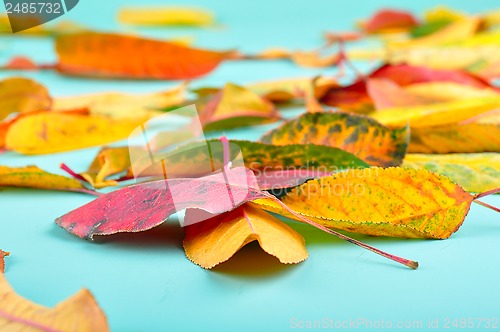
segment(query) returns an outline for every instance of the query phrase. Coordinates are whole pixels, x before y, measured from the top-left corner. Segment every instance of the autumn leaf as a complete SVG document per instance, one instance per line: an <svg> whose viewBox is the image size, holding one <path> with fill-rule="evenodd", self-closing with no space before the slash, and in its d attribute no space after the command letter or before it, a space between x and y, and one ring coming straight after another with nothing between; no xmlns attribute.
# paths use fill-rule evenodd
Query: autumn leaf
<svg viewBox="0 0 500 332"><path fill-rule="evenodd" d="M456 153L479 152L495 152L500 151L500 112L497 108L492 110L460 122L459 123L435 126L412 128L410 145L408 151L414 153Z"/></svg>
<svg viewBox="0 0 500 332"><path fill-rule="evenodd" d="M186 26L209 26L214 24L214 17L212 13L206 10L196 8L184 7L170 7L163 6L159 7L125 7L120 9L118 13L118 22L130 25L147 26L173 26L177 25Z"/></svg>
<svg viewBox="0 0 500 332"><path fill-rule="evenodd" d="M496 153L469 153L465 154L446 154L442 155L428 154L406 154L402 167L418 169L425 169L448 177L457 183L467 191L480 193L500 187L500 154Z"/></svg>
<svg viewBox="0 0 500 332"><path fill-rule="evenodd" d="M162 114L160 110L179 105L185 101L185 83L177 87L157 93L137 94L129 94L112 92L70 97L56 98L53 105L52 110L57 111L61 111L87 108L91 114L121 119L126 118L143 118L156 116Z"/></svg>
<svg viewBox="0 0 500 332"><path fill-rule="evenodd" d="M421 106L419 105L415 106L397 107L380 110L372 114L372 117L381 123L388 126L401 126L410 123L411 128L418 128L454 124L485 113L500 107L500 95L495 96L474 98L466 99Z"/></svg>
<svg viewBox="0 0 500 332"><path fill-rule="evenodd" d="M243 87L231 83L227 83L222 90L214 95L200 110L200 118L205 130L217 130L225 128L231 128L244 125L247 126L258 123L274 121L278 118L278 114L272 104L253 92Z"/></svg>
<svg viewBox="0 0 500 332"><path fill-rule="evenodd" d="M0 166L0 187L6 186L11 187L18 187L42 189L80 192L95 195L96 193L85 188L82 183L74 179L55 174L49 173L35 166L15 167Z"/></svg>
<svg viewBox="0 0 500 332"><path fill-rule="evenodd" d="M76 294L53 308L44 307L29 301L15 293L7 281L3 273L0 273L0 316L0 325L4 331L72 331L78 330L84 332L109 331L105 315L90 292L86 289L82 289Z"/></svg>
<svg viewBox="0 0 500 332"><path fill-rule="evenodd" d="M399 32L406 31L417 25L417 20L412 14L405 11L396 10L392 9L385 9L377 12L366 22L362 22L361 26L364 31L368 33L376 33Z"/></svg>
<svg viewBox="0 0 500 332"><path fill-rule="evenodd" d="M52 100L47 89L42 85L30 79L24 78L10 78L0 81L0 121L4 119L12 113L24 113L45 110L51 107Z"/></svg>
<svg viewBox="0 0 500 332"><path fill-rule="evenodd" d="M6 143L6 148L23 154L42 154L66 151L100 145L116 141L127 138L138 125L142 124L145 119L129 120L122 120L118 121L105 117L94 115L93 116L73 114L66 114L58 112L44 112L21 118L14 122L8 129L5 141Z"/></svg>
<svg viewBox="0 0 500 332"><path fill-rule="evenodd" d="M308 257L304 238L298 233L286 224L255 206L244 204L238 208L222 215L204 221L185 226L185 238L183 244L186 255L192 262L204 268L209 269L227 260L248 243L257 241L265 252L278 258L281 263L289 264L298 263L304 260ZM190 218L188 214L196 212L191 210L186 213L186 220Z"/></svg>
<svg viewBox="0 0 500 332"><path fill-rule="evenodd" d="M56 41L56 50L59 58L57 68L62 74L108 78L157 79L188 79L205 75L217 67L219 63L227 57L228 52L218 52L191 48L163 41L151 40L138 37L114 34L92 33L80 33L57 36Z"/></svg>
<svg viewBox="0 0 500 332"><path fill-rule="evenodd" d="M0 249L0 273L4 273L5 269L4 257L8 256L11 254L8 252L6 252Z"/></svg>
<svg viewBox="0 0 500 332"><path fill-rule="evenodd" d="M294 143L302 144L307 143L336 147L351 153L371 165L387 166L400 164L405 154L409 136L406 128L392 130L382 125L369 117L340 112L327 112L323 113L309 113L283 123L280 127L269 132L261 138L261 142L278 145L284 145Z"/></svg>
<svg viewBox="0 0 500 332"><path fill-rule="evenodd" d="M469 210L473 197L459 186L446 177L424 170L405 169L394 168L374 168L353 170L310 181L294 189L284 197L283 202L294 211L324 226L353 232L379 236L388 236L410 238L425 238L446 239L458 230ZM283 212L282 209L266 201L255 201L262 203L264 209L296 218Z"/></svg>

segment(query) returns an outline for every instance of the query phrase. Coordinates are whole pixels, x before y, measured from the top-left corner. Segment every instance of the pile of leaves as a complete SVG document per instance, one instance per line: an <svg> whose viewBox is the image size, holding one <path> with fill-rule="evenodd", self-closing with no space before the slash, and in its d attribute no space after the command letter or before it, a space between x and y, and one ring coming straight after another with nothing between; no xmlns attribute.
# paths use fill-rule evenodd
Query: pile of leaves
<svg viewBox="0 0 500 332"><path fill-rule="evenodd" d="M419 263L384 252L347 236L345 232L405 238L447 239L460 228L473 202L500 211L478 199L500 192L500 89L492 83L500 74L498 12L471 16L442 7L426 12L423 20L403 11L382 10L360 24L358 33L326 33L326 45L312 51L273 49L254 54L197 49L183 42L151 40L137 36L97 33L81 27L75 32L61 34L59 28L39 28L30 32L55 37L56 64L36 64L27 58L17 58L4 65L4 69L54 70L63 75L105 78L192 80L213 70L223 61L290 61L300 66L339 67L339 74L350 68L357 76L350 84L340 84L337 77L320 77L269 81L243 86L228 82L223 86L189 89L188 82L166 91L137 95L112 92L59 98L38 82L18 76L0 81L0 150L26 155L47 154L98 146L102 147L85 171L76 172L61 159L61 167L69 176L49 173L31 164L24 167L0 166L0 186L60 190L95 195L95 200L58 218L55 222L67 231L85 240L121 232L142 232L158 226L179 210L186 209L184 247L187 258L207 270L229 259L246 244L256 240L263 250L287 265L302 262L308 257L304 238L283 220L295 219L416 270ZM220 158L215 160L184 145L169 151L168 133L161 131L147 143L157 153L178 153L170 162L168 179L159 163L150 166L138 177L133 171L131 152L144 150L142 146L107 145L127 138L136 127L173 109L195 103L204 132L211 133L246 126L281 122L257 141L216 139L203 142ZM26 301L14 293L3 276L5 252L0 251L0 307L7 315L0 315L0 323L62 331L77 320L85 331L107 330L106 318L87 289L51 310ZM213 15L207 11L169 8L152 12L129 8L118 13L122 23L134 25L167 25L184 24L202 27L216 24ZM354 69L351 59L383 60L381 66L364 75ZM381 49L347 49L349 41L380 37ZM290 103L303 108L303 115L283 121L283 114ZM218 171L200 174L200 165L210 164ZM223 204L228 192L240 198L230 204ZM245 165L230 166L240 151ZM325 56L324 51L333 47L338 51ZM172 190L183 193L173 201ZM144 53L149 56L121 56Z"/></svg>

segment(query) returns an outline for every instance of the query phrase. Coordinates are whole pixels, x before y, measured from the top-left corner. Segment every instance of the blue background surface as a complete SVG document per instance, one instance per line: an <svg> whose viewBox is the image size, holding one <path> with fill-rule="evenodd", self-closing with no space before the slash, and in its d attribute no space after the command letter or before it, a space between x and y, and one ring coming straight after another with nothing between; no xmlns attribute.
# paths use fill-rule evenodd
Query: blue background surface
<svg viewBox="0 0 500 332"><path fill-rule="evenodd" d="M347 322L365 319L380 324L422 324L421 330L427 330L428 321L438 319L441 330L446 319L465 318L500 318L499 288L500 219L498 214L479 206L473 206L462 228L447 241L404 240L357 236L355 237L388 252L420 261L420 269L413 271L302 224L290 223L306 237L310 258L300 265L286 266L261 251L257 245L249 245L229 261L210 271L204 270L187 260L182 249L182 230L175 221L147 232L136 234L123 234L99 239L93 243L76 238L54 224L53 219L93 199L83 194L2 188L0 192L0 248L13 252L7 260L6 276L18 293L42 305L52 306L84 287L89 288L106 313L112 331L199 331L216 329L222 331L288 330L298 322L328 319ZM405 8L418 12L436 5L433 1L281 1L217 1L189 2L215 11L219 26L200 30L187 28L135 30L115 23L118 6L134 1L83 1L64 17L103 31L124 31L162 38L194 36L196 46L220 49L236 48L250 52L274 46L305 49L319 47L324 31L351 30L355 20L366 17L382 6ZM194 82L193 86L222 85L228 81L243 83L282 78L333 74L334 70L306 69L281 61L261 62L225 62L214 73ZM176 82L151 82L88 80L60 76L53 72L18 73L33 78L48 86L52 95L60 96L104 91L149 92L173 86ZM47 170L62 174L58 167L63 161L77 171L85 171L98 149L94 148L58 154L31 157L8 153L0 154L0 165L37 165ZM15 55L28 55L40 62L54 62L55 56L50 38L3 36L0 40L0 63ZM473 13L495 8L499 1L440 1L445 4ZM230 138L256 139L272 125L226 132ZM484 201L500 206L500 197L488 197ZM0 78L17 74L2 71Z"/></svg>

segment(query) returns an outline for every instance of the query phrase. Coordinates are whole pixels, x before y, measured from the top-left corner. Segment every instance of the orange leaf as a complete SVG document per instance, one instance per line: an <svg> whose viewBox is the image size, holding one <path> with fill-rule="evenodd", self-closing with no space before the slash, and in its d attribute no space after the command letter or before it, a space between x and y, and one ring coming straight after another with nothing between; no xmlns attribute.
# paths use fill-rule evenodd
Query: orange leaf
<svg viewBox="0 0 500 332"><path fill-rule="evenodd" d="M2 250L0 250L0 273L4 273L5 268L4 257L8 256L11 254L8 252L6 252Z"/></svg>
<svg viewBox="0 0 500 332"><path fill-rule="evenodd" d="M363 30L368 33L377 33L399 31L405 31L410 29L418 24L417 20L408 12L390 9L385 9L379 11L372 16L366 23L362 24Z"/></svg>
<svg viewBox="0 0 500 332"><path fill-rule="evenodd" d="M101 332L109 330L107 324L106 317L99 307L91 293L87 290L83 289L73 296L65 301L52 308L47 308L29 301L16 294L7 281L4 275L0 273L0 325L3 331L62 331Z"/></svg>
<svg viewBox="0 0 500 332"><path fill-rule="evenodd" d="M189 79L204 75L216 68L220 62L228 56L229 52L218 52L191 48L168 42L146 39L138 37L114 34L86 33L69 34L58 36L56 40L56 49L59 59L57 67L61 73L72 75L101 77L114 78L118 77L140 79Z"/></svg>
<svg viewBox="0 0 500 332"><path fill-rule="evenodd" d="M247 203L237 209L216 217L184 227L186 235L183 243L187 258L204 268L209 269L227 260L244 246L253 241L257 241L264 251L278 258L281 263L289 264L301 262L308 257L304 238L298 233L286 224L255 206ZM186 220L190 213L199 213L191 210L186 213Z"/></svg>

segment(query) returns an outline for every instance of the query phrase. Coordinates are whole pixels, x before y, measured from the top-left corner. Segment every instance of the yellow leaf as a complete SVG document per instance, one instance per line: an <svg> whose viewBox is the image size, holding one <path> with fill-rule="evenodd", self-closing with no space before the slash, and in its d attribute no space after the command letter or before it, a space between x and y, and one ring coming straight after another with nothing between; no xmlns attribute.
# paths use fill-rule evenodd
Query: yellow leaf
<svg viewBox="0 0 500 332"><path fill-rule="evenodd" d="M127 7L119 10L118 19L121 23L132 25L155 26L181 25L194 26L208 26L214 24L214 17L212 13L206 10L186 7L159 7L155 8L133 7Z"/></svg>
<svg viewBox="0 0 500 332"><path fill-rule="evenodd" d="M54 101L53 110L66 110L87 108L93 114L117 118L143 118L156 116L163 113L158 111L169 107L179 105L185 101L185 84L173 89L157 93L131 95L133 94L115 93L105 93L72 97L56 98Z"/></svg>
<svg viewBox="0 0 500 332"><path fill-rule="evenodd" d="M130 134L138 125L142 124L144 119L140 120L121 120L119 121L99 116L88 116L82 115L49 112L45 113L41 113L21 118L11 125L7 133L6 140L6 148L24 154L42 154L73 150L105 144L127 138Z"/></svg>
<svg viewBox="0 0 500 332"><path fill-rule="evenodd" d="M459 21L467 18L467 14L452 9L445 6L440 5L432 9L425 11L424 16L424 20L427 22L440 22L444 21L451 22Z"/></svg>
<svg viewBox="0 0 500 332"><path fill-rule="evenodd" d="M456 21L445 27L429 35L418 38L398 41L394 41L387 45L390 50L406 48L406 49L411 48L431 47L436 46L449 45L455 42L459 42L465 39L472 37L477 31L481 22L480 18L470 17Z"/></svg>
<svg viewBox="0 0 500 332"><path fill-rule="evenodd" d="M70 178L59 175L49 173L35 166L17 167L12 167L0 166L0 186L6 186L21 187L43 189L73 191L90 193L80 182L72 178Z"/></svg>
<svg viewBox="0 0 500 332"><path fill-rule="evenodd" d="M450 82L426 82L424 83L418 83L409 85L403 88L407 92L420 97L432 98L437 101L450 101L460 99L491 97L499 96L498 92L493 89L487 88L479 88L468 85L466 85Z"/></svg>
<svg viewBox="0 0 500 332"><path fill-rule="evenodd" d="M186 255L190 260L204 268L209 269L229 259L244 246L253 241L257 241L264 251L278 258L281 263L289 264L301 262L308 257L304 238L289 226L269 214L250 204L245 204L235 210L185 227L186 236L183 243Z"/></svg>
<svg viewBox="0 0 500 332"><path fill-rule="evenodd" d="M49 108L52 102L52 100L47 89L38 83L32 80L24 78L8 78L0 82L0 122L12 113L26 113L36 111L45 110Z"/></svg>
<svg viewBox="0 0 500 332"><path fill-rule="evenodd" d="M412 106L391 108L378 111L372 114L373 118L385 125L392 126L401 126L405 125L409 122L412 129L417 128L435 126L439 125L454 124L467 119L484 113L500 107L500 96L492 96L490 97L471 98L467 99L421 106Z"/></svg>
<svg viewBox="0 0 500 332"><path fill-rule="evenodd" d="M4 331L59 331L100 332L109 330L107 324L106 317L99 307L91 293L87 290L83 289L73 296L65 301L52 308L47 308L29 301L16 294L7 281L3 273L0 273L0 316L0 328Z"/></svg>
<svg viewBox="0 0 500 332"><path fill-rule="evenodd" d="M447 176L456 182L465 189L472 192L483 192L500 187L500 153L469 153L467 154L447 154L443 155L427 154L406 154L402 167L418 169L424 169Z"/></svg>
<svg viewBox="0 0 500 332"><path fill-rule="evenodd" d="M473 197L459 186L446 177L424 170L398 168L375 168L351 170L307 182L293 190L284 197L283 202L301 215L327 227L377 236L388 236L410 238L428 238L445 239L458 230L469 210ZM253 202L260 204L264 209L284 215L291 218L298 219L269 200L258 200Z"/></svg>

